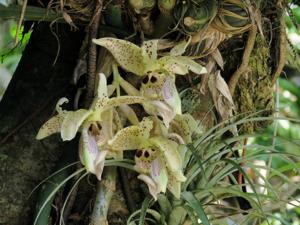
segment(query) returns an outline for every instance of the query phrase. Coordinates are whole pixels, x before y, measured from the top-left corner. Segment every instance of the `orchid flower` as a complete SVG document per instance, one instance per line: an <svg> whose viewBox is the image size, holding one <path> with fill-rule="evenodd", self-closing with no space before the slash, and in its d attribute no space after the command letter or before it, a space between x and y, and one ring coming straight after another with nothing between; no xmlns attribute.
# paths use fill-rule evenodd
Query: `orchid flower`
<svg viewBox="0 0 300 225"><path fill-rule="evenodd" d="M133 86L118 75L115 74L116 84L121 86L128 94L136 96L140 95L157 99L143 104L145 111L151 115L157 115L162 117L166 126L168 126L170 122L175 116L177 114L181 114L181 102L175 84L175 74L186 75L189 71L189 70L197 74L206 73L206 69L188 57L180 55L184 53L186 46L181 44L175 47L171 50L169 55L159 58L157 53L158 49L159 40L153 40L144 42L142 46L140 47L130 42L114 38L102 38L100 39L93 39L93 42L108 49L112 54L119 66L125 70L133 73L139 76L145 76L140 90L136 90ZM114 73L118 72L115 68Z"/></svg>
<svg viewBox="0 0 300 225"><path fill-rule="evenodd" d="M108 141L108 145L113 149L120 151L137 149L135 156L135 170L141 174L137 177L147 184L150 194L156 199L158 193L162 192L164 193L168 189L176 198L180 198L181 185L186 179L182 171L183 167L184 152L180 152L180 144L185 144L185 140L183 143L177 142L168 138L169 131L160 121L154 117L146 117L137 125L130 126L126 128L119 130L114 137L114 138ZM192 132L186 130L188 126L184 121L187 121L187 118L183 119L177 118L176 127L172 128L172 122L169 129L169 130L173 130L175 135L175 130L181 126L185 136L181 138L181 134L177 134L180 140L188 139Z"/></svg>
<svg viewBox="0 0 300 225"><path fill-rule="evenodd" d="M144 76L148 72L153 72L159 70L164 70L173 75L176 74L183 75L187 74L189 70L197 74L206 73L206 69L187 56L180 56L185 51L178 50L178 46L174 47L173 52L171 49L170 55L164 56L159 59L157 54L159 41L164 41L162 40L153 40L145 41L140 47L132 43L127 41L114 38L101 38L99 39L93 39L93 42L108 49L112 54L119 65L121 67L125 70L133 73L139 76Z"/></svg>
<svg viewBox="0 0 300 225"><path fill-rule="evenodd" d="M100 73L97 96L95 98L90 108L91 109L81 109L74 111L66 111L61 108L62 104L68 101L65 97L58 101L56 108L58 114L47 121L40 129L36 137L39 140L56 133L60 132L63 141L72 140L78 131L81 131L80 148L80 157L83 164L89 172L96 174L99 180L101 178L101 174L103 169L105 156L112 152L105 148L105 144L110 140L120 127L113 129L113 120L118 117L113 116L114 111L114 107L132 104L140 104L147 101L146 97L136 96L123 96L108 98L108 88L105 75Z"/></svg>
<svg viewBox="0 0 300 225"><path fill-rule="evenodd" d="M60 132L63 141L72 140L75 136L77 132L85 122L102 121L103 113L109 109L118 106L123 105L136 104L140 104L148 100L147 98L139 96L123 96L108 98L107 89L106 78L104 74L100 74L97 97L94 100L90 108L91 109L81 109L74 111L70 111L62 110L61 105L69 100L65 98L61 98L58 102L56 108L58 114L47 121L40 129L38 133L36 138L39 140L58 132Z"/></svg>

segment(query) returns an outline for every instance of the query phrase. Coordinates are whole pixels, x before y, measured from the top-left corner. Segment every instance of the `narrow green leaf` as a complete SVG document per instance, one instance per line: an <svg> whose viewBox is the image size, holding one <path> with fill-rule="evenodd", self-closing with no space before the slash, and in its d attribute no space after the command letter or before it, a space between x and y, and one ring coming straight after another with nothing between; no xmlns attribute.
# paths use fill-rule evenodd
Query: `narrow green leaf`
<svg viewBox="0 0 300 225"><path fill-rule="evenodd" d="M210 223L206 214L201 204L195 197L191 192L183 192L182 195L183 198L191 208L193 208L201 220L204 225L210 225Z"/></svg>
<svg viewBox="0 0 300 225"><path fill-rule="evenodd" d="M144 201L143 201L141 210L140 214L139 223L137 224L142 225L146 224L145 223L145 219L147 211L148 207L149 209L151 197L149 196L147 196Z"/></svg>
<svg viewBox="0 0 300 225"><path fill-rule="evenodd" d="M40 206L35 218L33 225L36 225L44 208L45 208L49 201L51 201L51 200L60 188L68 181L74 177L81 173L85 170L85 168L81 168L69 176L56 186L46 199L42 205Z"/></svg>

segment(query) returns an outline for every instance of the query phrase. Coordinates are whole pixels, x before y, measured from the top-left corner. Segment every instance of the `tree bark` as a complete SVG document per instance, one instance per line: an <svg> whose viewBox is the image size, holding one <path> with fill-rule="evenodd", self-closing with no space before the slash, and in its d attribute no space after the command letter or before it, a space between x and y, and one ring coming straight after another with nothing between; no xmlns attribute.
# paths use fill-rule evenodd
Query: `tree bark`
<svg viewBox="0 0 300 225"><path fill-rule="evenodd" d="M75 88L70 81L84 34L82 31L72 32L68 25L54 25L55 31L57 38L51 33L49 23L40 23L35 25L29 42L24 52L21 60L0 104L0 219L0 224L14 225L31 224L32 216L35 204L36 194L28 199L30 193L37 184L51 173L55 164L59 159L63 152L68 151L73 151L77 156L77 149L72 148L70 143L63 144L58 135L55 135L42 141L34 140L39 128L54 112L55 104L59 98L66 96L73 96ZM53 66L57 53L58 57L56 62ZM59 48L57 39L59 39Z"/></svg>

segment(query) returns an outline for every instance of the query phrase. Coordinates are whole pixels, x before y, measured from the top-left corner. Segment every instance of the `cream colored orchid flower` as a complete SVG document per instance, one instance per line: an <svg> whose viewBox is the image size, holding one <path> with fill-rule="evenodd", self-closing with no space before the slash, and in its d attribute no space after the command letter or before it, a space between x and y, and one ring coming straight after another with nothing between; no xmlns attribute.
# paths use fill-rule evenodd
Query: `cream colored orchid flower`
<svg viewBox="0 0 300 225"><path fill-rule="evenodd" d="M170 55L164 56L159 59L157 54L158 48L158 44L160 40L153 40L145 41L140 47L132 43L127 41L114 38L101 38L99 39L93 39L93 42L108 49L112 54L119 65L121 67L125 70L133 73L140 76L144 76L148 72L153 72L157 70L164 70L171 74L176 74L183 75L187 74L189 70L197 74L201 74L206 73L206 69L187 56L180 56L185 51L178 51L177 46L175 46L173 52L171 49Z"/></svg>
<svg viewBox="0 0 300 225"><path fill-rule="evenodd" d="M114 130L113 127L113 120L117 116L113 116L114 108L121 105L123 108L129 110L124 106L137 103L140 104L145 102L149 99L139 96L122 96L109 98L105 74L100 74L97 96L94 100L90 108L91 109L81 109L74 111L70 111L62 110L61 105L69 100L63 98L58 101L56 108L58 114L47 121L40 129L36 138L39 140L56 133L60 132L63 140L64 141L73 139L78 131L81 131L80 148L80 157L83 164L89 172L96 174L99 180L100 179L104 164L105 156L111 153L105 146L108 140L111 139L120 127Z"/></svg>
<svg viewBox="0 0 300 225"><path fill-rule="evenodd" d="M182 169L184 153L179 152L179 143L167 138L168 132L166 127L161 123L162 122L154 118L148 117L137 125L130 126L119 131L107 144L112 148L120 151L137 149L135 159L136 164L135 167L136 171L141 174L137 177L144 181L148 186L150 194L156 199L158 193L165 192L167 188L176 198L180 198L181 183L185 181L185 177L183 174Z"/></svg>
<svg viewBox="0 0 300 225"><path fill-rule="evenodd" d="M120 77L116 68L114 68L115 82L116 86L120 86L130 95L136 96L140 95L157 99L143 104L145 110L148 114L160 116L167 127L176 114L181 114L181 102L175 83L175 74L184 75L191 71L197 74L206 73L206 69L188 57L180 55L184 53L187 44L184 45L180 44L172 49L169 55L158 58L158 44L160 40L152 40L144 42L141 47L127 41L114 38L101 38L99 39L93 39L93 42L108 49L112 54L119 66L125 70L140 76L145 76L140 90L136 90L132 85Z"/></svg>
<svg viewBox="0 0 300 225"><path fill-rule="evenodd" d="M98 180L101 180L101 178L104 166L106 156L108 152L109 151L100 148L96 136L92 135L89 131L88 126L84 126L84 127L81 132L81 135L79 145L79 155L81 163L85 166L86 170L91 173L96 175Z"/></svg>
<svg viewBox="0 0 300 225"><path fill-rule="evenodd" d="M177 114L181 114L181 101L178 92L176 88L175 81L173 76L165 76L166 71L149 72L143 79L141 85L140 90L138 90L132 85L124 79L119 75L117 70L115 70L115 77L117 81L121 86L129 95L136 96L140 95L149 99L153 99L152 101L146 102L142 104L145 110L149 115L153 115L160 116L163 120L166 126L168 127L170 123Z"/></svg>
<svg viewBox="0 0 300 225"><path fill-rule="evenodd" d="M103 120L99 122L87 122L87 124L84 124L81 133L80 141L79 146L79 156L82 163L88 171L96 175L99 180L101 180L103 170L106 157L122 158L122 152L113 150L115 149L108 148L107 143L115 134L118 130L122 129L122 124L116 111L117 110L109 109L103 113Z"/></svg>
<svg viewBox="0 0 300 225"><path fill-rule="evenodd" d="M104 74L100 74L97 96L94 100L90 108L91 109L81 109L74 111L70 111L62 110L61 105L66 102L68 102L67 98L63 98L58 101L56 108L58 114L47 121L40 129L36 137L39 140L56 133L60 132L62 137L63 141L72 140L75 136L77 132L81 128L84 123L96 121L102 121L104 113L108 110L120 105L141 104L149 100L145 97L137 96L123 96L108 98L106 78Z"/></svg>

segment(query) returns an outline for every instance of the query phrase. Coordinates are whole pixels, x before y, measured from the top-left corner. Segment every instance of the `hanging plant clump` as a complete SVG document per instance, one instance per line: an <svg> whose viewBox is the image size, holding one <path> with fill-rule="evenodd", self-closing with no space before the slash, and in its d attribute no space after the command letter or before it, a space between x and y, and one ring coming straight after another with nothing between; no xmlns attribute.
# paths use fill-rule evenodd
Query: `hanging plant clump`
<svg viewBox="0 0 300 225"><path fill-rule="evenodd" d="M251 25L250 13L249 12L248 7L243 1L239 0L226 0L221 2L216 18L213 20L212 25L214 27L220 31L226 34L231 35L240 34L250 29Z"/></svg>
<svg viewBox="0 0 300 225"><path fill-rule="evenodd" d="M198 32L202 29L208 26L209 24L217 14L217 2L214 0L213 1L201 0L193 1L189 0L187 1L178 1L174 11L174 17L177 23L179 24L182 31L188 34L194 34Z"/></svg>

